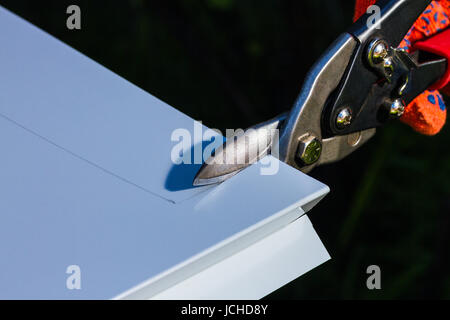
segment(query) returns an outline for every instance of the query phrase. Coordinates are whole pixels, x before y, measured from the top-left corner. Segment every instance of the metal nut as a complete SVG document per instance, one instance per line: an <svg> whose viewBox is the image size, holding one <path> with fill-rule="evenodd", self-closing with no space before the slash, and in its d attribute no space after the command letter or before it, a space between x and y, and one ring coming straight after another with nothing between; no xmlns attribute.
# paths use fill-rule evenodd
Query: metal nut
<svg viewBox="0 0 450 320"><path fill-rule="evenodd" d="M389 48L388 44L384 40L376 39L371 42L368 49L368 59L370 66L374 66L380 63L387 57Z"/></svg>
<svg viewBox="0 0 450 320"><path fill-rule="evenodd" d="M389 58L384 59L383 64L383 66L386 78L389 78L393 75L394 71L394 64L392 58L389 57Z"/></svg>
<svg viewBox="0 0 450 320"><path fill-rule="evenodd" d="M343 129L344 128L351 124L352 118L352 113L350 109L348 108L343 108L338 114L336 120L336 124L339 129Z"/></svg>
<svg viewBox="0 0 450 320"><path fill-rule="evenodd" d="M297 156L300 161L305 165L311 165L318 161L320 157L322 150L322 145L321 141L314 136L310 135L300 139Z"/></svg>
<svg viewBox="0 0 450 320"><path fill-rule="evenodd" d="M405 110L405 105L401 99L396 99L390 106L390 115L397 118L402 116Z"/></svg>

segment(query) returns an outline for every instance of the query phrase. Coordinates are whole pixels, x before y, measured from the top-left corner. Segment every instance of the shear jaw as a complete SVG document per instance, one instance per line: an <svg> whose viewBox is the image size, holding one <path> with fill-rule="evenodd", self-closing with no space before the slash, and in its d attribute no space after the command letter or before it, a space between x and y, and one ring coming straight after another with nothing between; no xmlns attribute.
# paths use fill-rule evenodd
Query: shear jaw
<svg viewBox="0 0 450 320"><path fill-rule="evenodd" d="M308 75L302 90L284 126L280 139L280 160L306 173L310 172L315 166L337 161L345 157L357 149L371 138L375 132L375 128L345 135L325 137L322 131L322 118L328 99L339 85L344 75L347 66L358 46L357 40L349 34L345 33L339 37L313 67ZM345 114L345 108L342 108L342 124L349 120L351 113ZM312 147L309 145L314 142Z"/></svg>

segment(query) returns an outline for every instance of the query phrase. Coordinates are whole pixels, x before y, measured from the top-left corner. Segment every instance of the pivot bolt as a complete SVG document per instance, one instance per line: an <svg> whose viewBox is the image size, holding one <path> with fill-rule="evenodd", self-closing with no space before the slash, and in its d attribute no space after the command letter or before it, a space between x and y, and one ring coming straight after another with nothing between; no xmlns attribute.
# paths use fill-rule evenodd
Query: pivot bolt
<svg viewBox="0 0 450 320"><path fill-rule="evenodd" d="M395 66L393 58L393 52L395 55L396 49L391 49L386 41L381 39L374 39L369 45L367 54L367 58L370 66L377 70L379 74L385 78L389 82L390 82L395 70Z"/></svg>
<svg viewBox="0 0 450 320"><path fill-rule="evenodd" d="M396 99L390 106L390 115L396 118L401 117L403 114L405 110L405 106L404 102L400 99Z"/></svg>
<svg viewBox="0 0 450 320"><path fill-rule="evenodd" d="M339 129L342 129L350 125L352 120L352 113L350 108L343 108L338 114L336 120L336 124Z"/></svg>
<svg viewBox="0 0 450 320"><path fill-rule="evenodd" d="M308 134L308 136L301 138L300 141L297 154L298 159L305 165L311 165L318 161L320 157L322 150L322 144L320 140L314 136Z"/></svg>
<svg viewBox="0 0 450 320"><path fill-rule="evenodd" d="M369 64L373 67L381 63L388 55L389 51L389 47L386 41L378 39L372 41L369 45L368 52L368 58Z"/></svg>

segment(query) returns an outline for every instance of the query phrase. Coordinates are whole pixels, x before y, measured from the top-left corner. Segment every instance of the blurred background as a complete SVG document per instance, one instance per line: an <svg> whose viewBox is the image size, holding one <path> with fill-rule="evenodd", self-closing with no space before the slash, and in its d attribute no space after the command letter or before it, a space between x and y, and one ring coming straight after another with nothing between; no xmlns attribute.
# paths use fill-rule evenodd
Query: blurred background
<svg viewBox="0 0 450 320"><path fill-rule="evenodd" d="M290 109L300 90L305 75L314 62L336 37L352 24L354 2L350 0L249 0L95 1L46 1L0 0L0 4L36 25L150 93L211 128L245 128ZM450 298L450 125L435 137L421 136L397 121L379 130L375 138L342 162L315 169L310 175L330 186L331 192L309 215L318 233L332 257L329 261L270 295L269 299L369 299ZM81 30L71 31L66 28L66 9L72 3L81 7ZM366 286L368 265L378 265L381 269L381 290L368 290Z"/></svg>

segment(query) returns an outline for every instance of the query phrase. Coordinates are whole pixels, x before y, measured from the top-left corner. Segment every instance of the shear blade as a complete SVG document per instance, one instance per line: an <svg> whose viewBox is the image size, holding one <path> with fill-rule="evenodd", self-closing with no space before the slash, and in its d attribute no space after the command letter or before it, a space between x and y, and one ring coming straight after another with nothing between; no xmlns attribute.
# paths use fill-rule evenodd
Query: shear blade
<svg viewBox="0 0 450 320"><path fill-rule="evenodd" d="M215 150L213 155L204 163L195 177L193 183L194 186L199 186L219 183L228 179L265 156L271 153L274 141L278 142L278 129L280 125L286 118L286 113L276 118L248 129L240 134L229 138L222 146Z"/></svg>

